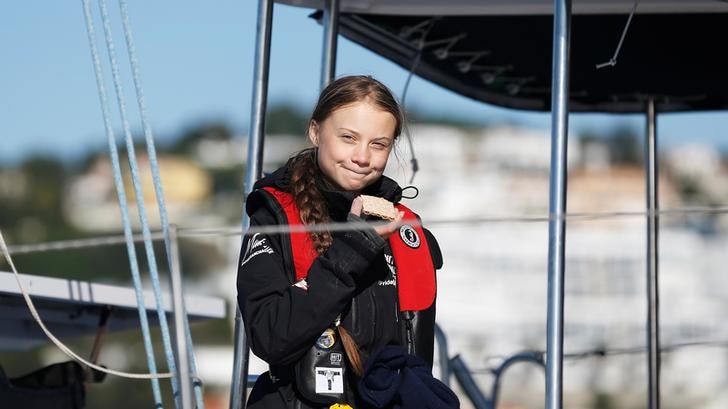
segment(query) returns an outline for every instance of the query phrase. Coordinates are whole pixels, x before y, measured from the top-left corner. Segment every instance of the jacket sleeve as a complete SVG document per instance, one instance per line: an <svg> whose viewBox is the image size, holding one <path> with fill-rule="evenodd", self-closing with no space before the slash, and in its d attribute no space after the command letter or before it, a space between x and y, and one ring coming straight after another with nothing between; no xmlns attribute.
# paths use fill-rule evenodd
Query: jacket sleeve
<svg viewBox="0 0 728 409"><path fill-rule="evenodd" d="M243 241L238 269L237 287L238 293L238 304L241 310L250 347L255 354L272 365L285 365L293 363L310 348L318 337L348 305L356 290L357 284L369 268L370 263L383 251L385 243L373 230L354 230L333 234L333 242L329 249L317 257L307 273L308 291L292 285L294 274L285 267L282 235L254 233L255 226L276 225L275 218L269 209L261 207L251 217L251 234L246 234Z"/></svg>

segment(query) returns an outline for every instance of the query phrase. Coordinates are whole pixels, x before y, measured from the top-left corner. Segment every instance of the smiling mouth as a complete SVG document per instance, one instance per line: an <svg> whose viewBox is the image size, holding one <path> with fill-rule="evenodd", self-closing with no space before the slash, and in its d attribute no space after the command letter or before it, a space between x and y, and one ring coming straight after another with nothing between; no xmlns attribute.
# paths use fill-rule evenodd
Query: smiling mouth
<svg viewBox="0 0 728 409"><path fill-rule="evenodd" d="M356 175L361 176L365 176L369 174L370 173L369 171L363 172L361 172L353 170L347 168L343 168L345 169L349 172Z"/></svg>

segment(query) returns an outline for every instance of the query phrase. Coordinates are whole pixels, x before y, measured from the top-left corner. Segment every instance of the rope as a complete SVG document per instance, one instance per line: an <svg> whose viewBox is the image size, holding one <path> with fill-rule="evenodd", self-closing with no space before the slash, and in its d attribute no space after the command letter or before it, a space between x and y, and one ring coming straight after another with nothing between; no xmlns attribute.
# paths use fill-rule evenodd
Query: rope
<svg viewBox="0 0 728 409"><path fill-rule="evenodd" d="M136 54L126 0L119 0L121 18L128 52L141 120L143 126L148 156L152 177L163 233L168 265L171 271L173 262L171 249L170 226L157 158L155 143L148 117L138 61ZM184 317L186 342L186 346L189 359L191 376L196 378L197 370L196 361L192 345L191 334L183 298L182 313ZM194 388L197 408L204 409L204 405L201 387L200 383L195 383Z"/></svg>
<svg viewBox="0 0 728 409"><path fill-rule="evenodd" d="M119 203L125 239L135 291L135 294L149 372L156 375L157 371L149 326L145 308L141 279L133 238L126 197L113 128L111 126L109 105L107 99L98 50L96 46L94 25L88 0L82 0L87 32L93 63L95 76L107 138L108 146L114 172L114 180ZM158 378L152 378L152 390L156 408L162 407L162 397Z"/></svg>
<svg viewBox="0 0 728 409"><path fill-rule="evenodd" d="M99 0L106 41L110 62L112 77L116 93L117 101L124 132L131 177L135 193L135 198L143 236L145 251L150 272L150 278L157 307L157 311L165 355L170 372L175 373L176 367L168 323L162 307L163 303L156 258L152 243L150 230L139 173L139 169L136 157L134 143L130 126L126 111L126 105L119 72L107 8L105 0ZM179 393L179 386L176 378L171 379L173 397L177 397Z"/></svg>
<svg viewBox="0 0 728 409"><path fill-rule="evenodd" d="M32 316L46 335L60 350L73 359L86 366L102 372L126 378L139 379L150 379L169 378L173 377L173 373L129 373L106 368L92 363L79 356L52 334L47 328L41 318L28 292L23 286L18 272L13 262L1 231L0 232L0 249L11 268L14 274L19 287Z"/></svg>

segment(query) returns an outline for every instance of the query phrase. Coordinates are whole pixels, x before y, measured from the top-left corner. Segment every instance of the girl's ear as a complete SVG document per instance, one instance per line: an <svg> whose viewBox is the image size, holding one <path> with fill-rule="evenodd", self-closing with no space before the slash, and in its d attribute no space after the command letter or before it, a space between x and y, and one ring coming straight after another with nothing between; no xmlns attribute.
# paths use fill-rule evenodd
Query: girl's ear
<svg viewBox="0 0 728 409"><path fill-rule="evenodd" d="M308 135L309 139L314 146L318 146L319 140L319 127L317 122L313 120L311 120L309 124Z"/></svg>

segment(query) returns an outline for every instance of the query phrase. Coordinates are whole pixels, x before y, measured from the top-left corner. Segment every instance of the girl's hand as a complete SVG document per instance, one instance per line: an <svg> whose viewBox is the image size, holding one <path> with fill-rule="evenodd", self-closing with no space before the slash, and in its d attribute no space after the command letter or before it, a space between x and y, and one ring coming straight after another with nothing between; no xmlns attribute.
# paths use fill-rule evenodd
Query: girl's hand
<svg viewBox="0 0 728 409"><path fill-rule="evenodd" d="M380 224L374 227L378 235L386 240L392 234L399 229L399 227L403 224L403 220L404 212L398 210L395 220L385 224ZM356 197L353 201L351 206L350 213L360 217L363 207L363 201L361 197Z"/></svg>

